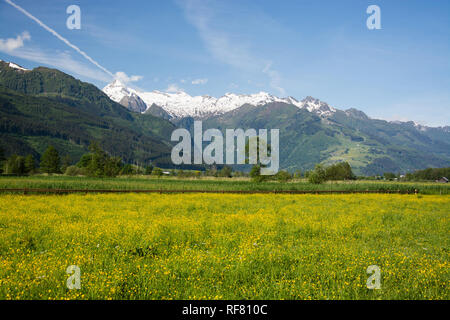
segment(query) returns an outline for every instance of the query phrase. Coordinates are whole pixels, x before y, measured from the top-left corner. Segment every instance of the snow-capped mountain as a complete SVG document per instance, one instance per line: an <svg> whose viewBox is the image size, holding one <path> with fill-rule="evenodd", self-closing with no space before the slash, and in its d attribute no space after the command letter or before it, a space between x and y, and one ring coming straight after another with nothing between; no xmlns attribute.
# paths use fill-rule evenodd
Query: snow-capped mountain
<svg viewBox="0 0 450 320"><path fill-rule="evenodd" d="M110 99L123 105L132 111L141 113L146 111L147 107L146 103L143 101L135 90L127 88L123 83L118 80L116 80L110 84L103 89L103 92L107 94L110 98Z"/></svg>
<svg viewBox="0 0 450 320"><path fill-rule="evenodd" d="M29 71L31 70L22 67L12 62L9 62L9 63L0 59L0 62L4 62L8 64L9 67L22 71Z"/></svg>
<svg viewBox="0 0 450 320"><path fill-rule="evenodd" d="M153 105L160 107L173 118L193 117L198 118L203 118L228 112L247 104L255 106L265 105L269 103L278 102L294 105L300 108L304 108L321 116L327 116L337 111L325 103L311 97L308 97L301 101L299 101L292 97L280 98L265 92L247 95L240 95L228 93L219 98L212 97L207 95L201 96L192 96L182 91L171 93L158 91L142 92L128 87L118 80L115 81L103 88L103 92L108 95L111 99L135 111L138 111L130 107L129 101L139 98L146 104L145 109L141 108L139 112L145 112Z"/></svg>
<svg viewBox="0 0 450 320"><path fill-rule="evenodd" d="M301 108L306 108L308 111L313 112L321 116L328 116L336 112L336 111L337 110L330 106L326 103L314 98L310 96L307 97L301 101L300 105L297 105Z"/></svg>

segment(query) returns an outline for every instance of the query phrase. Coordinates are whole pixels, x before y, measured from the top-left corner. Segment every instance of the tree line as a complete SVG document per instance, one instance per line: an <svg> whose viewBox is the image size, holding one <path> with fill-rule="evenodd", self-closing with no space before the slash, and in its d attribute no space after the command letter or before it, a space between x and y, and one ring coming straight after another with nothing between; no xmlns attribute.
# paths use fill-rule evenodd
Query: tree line
<svg viewBox="0 0 450 320"><path fill-rule="evenodd" d="M250 177L254 182L273 181L287 182L292 179L306 178L311 183L318 184L335 180L353 180L357 178L348 162L341 162L328 166L317 164L313 170L302 172L298 170L292 174L287 171L283 170L272 176L261 176L261 164L254 165L249 172L234 171L232 167L226 165L220 168L213 166L207 167L205 171L176 169L165 170L151 165L140 166L124 163L121 158L111 156L99 146L98 142L92 142L89 147L89 152L83 155L75 165L69 155L61 156L54 146L49 146L42 155L38 166L35 158L30 154L23 156L14 154L6 159L4 151L0 145L0 173L15 175L24 175L40 173L55 174L65 174L71 176L83 175L95 177L114 177L120 175L131 175L138 174L158 176L167 175L183 178L208 176L215 177ZM446 177L450 177L450 167L446 168L429 168L409 173L404 176L388 173L384 173L384 179L388 180L401 179L411 181L434 181Z"/></svg>

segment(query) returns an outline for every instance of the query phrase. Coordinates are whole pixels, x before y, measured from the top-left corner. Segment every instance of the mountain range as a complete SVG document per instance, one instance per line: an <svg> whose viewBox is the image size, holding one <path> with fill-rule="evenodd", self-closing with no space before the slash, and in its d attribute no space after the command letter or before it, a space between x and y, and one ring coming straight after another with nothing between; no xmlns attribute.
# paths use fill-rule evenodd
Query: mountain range
<svg viewBox="0 0 450 320"><path fill-rule="evenodd" d="M322 116L333 114L336 110L320 100L308 97L301 101L299 101L292 97L280 98L265 92L260 92L256 94L244 95L240 95L228 93L219 98L212 97L207 95L199 96L191 96L183 91L172 93L158 91L146 92L139 91L128 87L119 80L115 80L102 89L113 101L117 102L134 111L144 113L154 113L156 108L161 108L169 119L178 119L188 117L192 117L198 119L206 119L212 116L223 114L236 109L246 104L257 106L261 106L276 102L284 103L308 110Z"/></svg>
<svg viewBox="0 0 450 320"><path fill-rule="evenodd" d="M194 119L202 119L204 128L218 128L222 129L233 128L276 128L280 129L280 153L281 167L291 171L299 169L311 169L317 163L331 164L340 161L348 161L357 173L366 175L381 174L385 172L404 172L422 168L448 166L450 162L450 126L436 128L423 126L412 121L406 122L391 122L370 118L363 112L354 108L339 110L320 100L309 96L300 101L292 97L280 98L264 92L250 95L240 95L228 93L219 98L207 96L191 96L182 91L171 93L157 91L143 92L128 87L116 80L102 89L113 100L120 103L131 110L164 118L179 126L190 129ZM134 108L139 104L140 109Z"/></svg>
<svg viewBox="0 0 450 320"><path fill-rule="evenodd" d="M53 145L63 154L69 154L75 162L86 152L90 141L97 140L109 154L120 156L128 163L152 164L171 168L170 153L173 144L170 140L171 132L178 127L192 129L193 120L202 119L204 129L217 128L224 130L228 128L280 129L280 168L291 171L312 169L316 163L330 164L340 161L348 161L357 174L373 175L385 172L404 172L431 167L450 166L450 126L434 128L419 125L413 122L390 122L370 118L360 110L354 109L341 110L315 98L307 97L300 101L292 97L280 98L263 92L249 95L226 94L219 98L208 96L191 96L184 92L164 92L158 91L144 92L131 88L116 80L101 90L91 84L80 81L58 70L41 67L29 70L14 63L0 61L0 142L7 155L14 153L24 154L31 153L38 159L49 144Z"/></svg>

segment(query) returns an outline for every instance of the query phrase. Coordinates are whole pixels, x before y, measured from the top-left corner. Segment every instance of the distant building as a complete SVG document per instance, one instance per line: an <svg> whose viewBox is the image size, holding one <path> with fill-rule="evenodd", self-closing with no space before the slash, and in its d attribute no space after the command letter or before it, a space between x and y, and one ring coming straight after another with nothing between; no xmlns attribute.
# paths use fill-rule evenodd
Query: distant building
<svg viewBox="0 0 450 320"><path fill-rule="evenodd" d="M445 177L440 178L442 179L436 180L436 182L443 183L447 183L450 181Z"/></svg>

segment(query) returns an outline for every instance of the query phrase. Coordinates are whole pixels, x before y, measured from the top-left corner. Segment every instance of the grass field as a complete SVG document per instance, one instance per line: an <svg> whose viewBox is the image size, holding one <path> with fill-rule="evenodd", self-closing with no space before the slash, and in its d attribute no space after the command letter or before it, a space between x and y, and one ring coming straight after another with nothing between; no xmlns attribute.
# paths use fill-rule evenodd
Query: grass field
<svg viewBox="0 0 450 320"><path fill-rule="evenodd" d="M305 180L289 182L288 183L272 182L257 183L245 178L235 178L231 179L223 178L182 179L165 177L159 178L144 176L109 178L69 177L65 176L41 176L19 177L0 177L0 188L32 188L65 189L108 189L131 190L143 189L150 190L198 190L235 191L239 190L246 191L279 191L284 190L315 191L319 190L330 191L399 191L414 193L416 189L422 194L439 194L446 195L450 194L450 185L437 183L423 182L398 182L376 181L344 181L330 182L318 185L309 183Z"/></svg>
<svg viewBox="0 0 450 320"><path fill-rule="evenodd" d="M258 194L254 195L212 194L129 194L18 195L0 194L0 299L449 299L449 227L450 197L435 195L382 195L378 194L338 195L292 195ZM81 271L81 290L66 289L66 267L77 264ZM381 290L366 289L367 268L376 264L381 270Z"/></svg>

